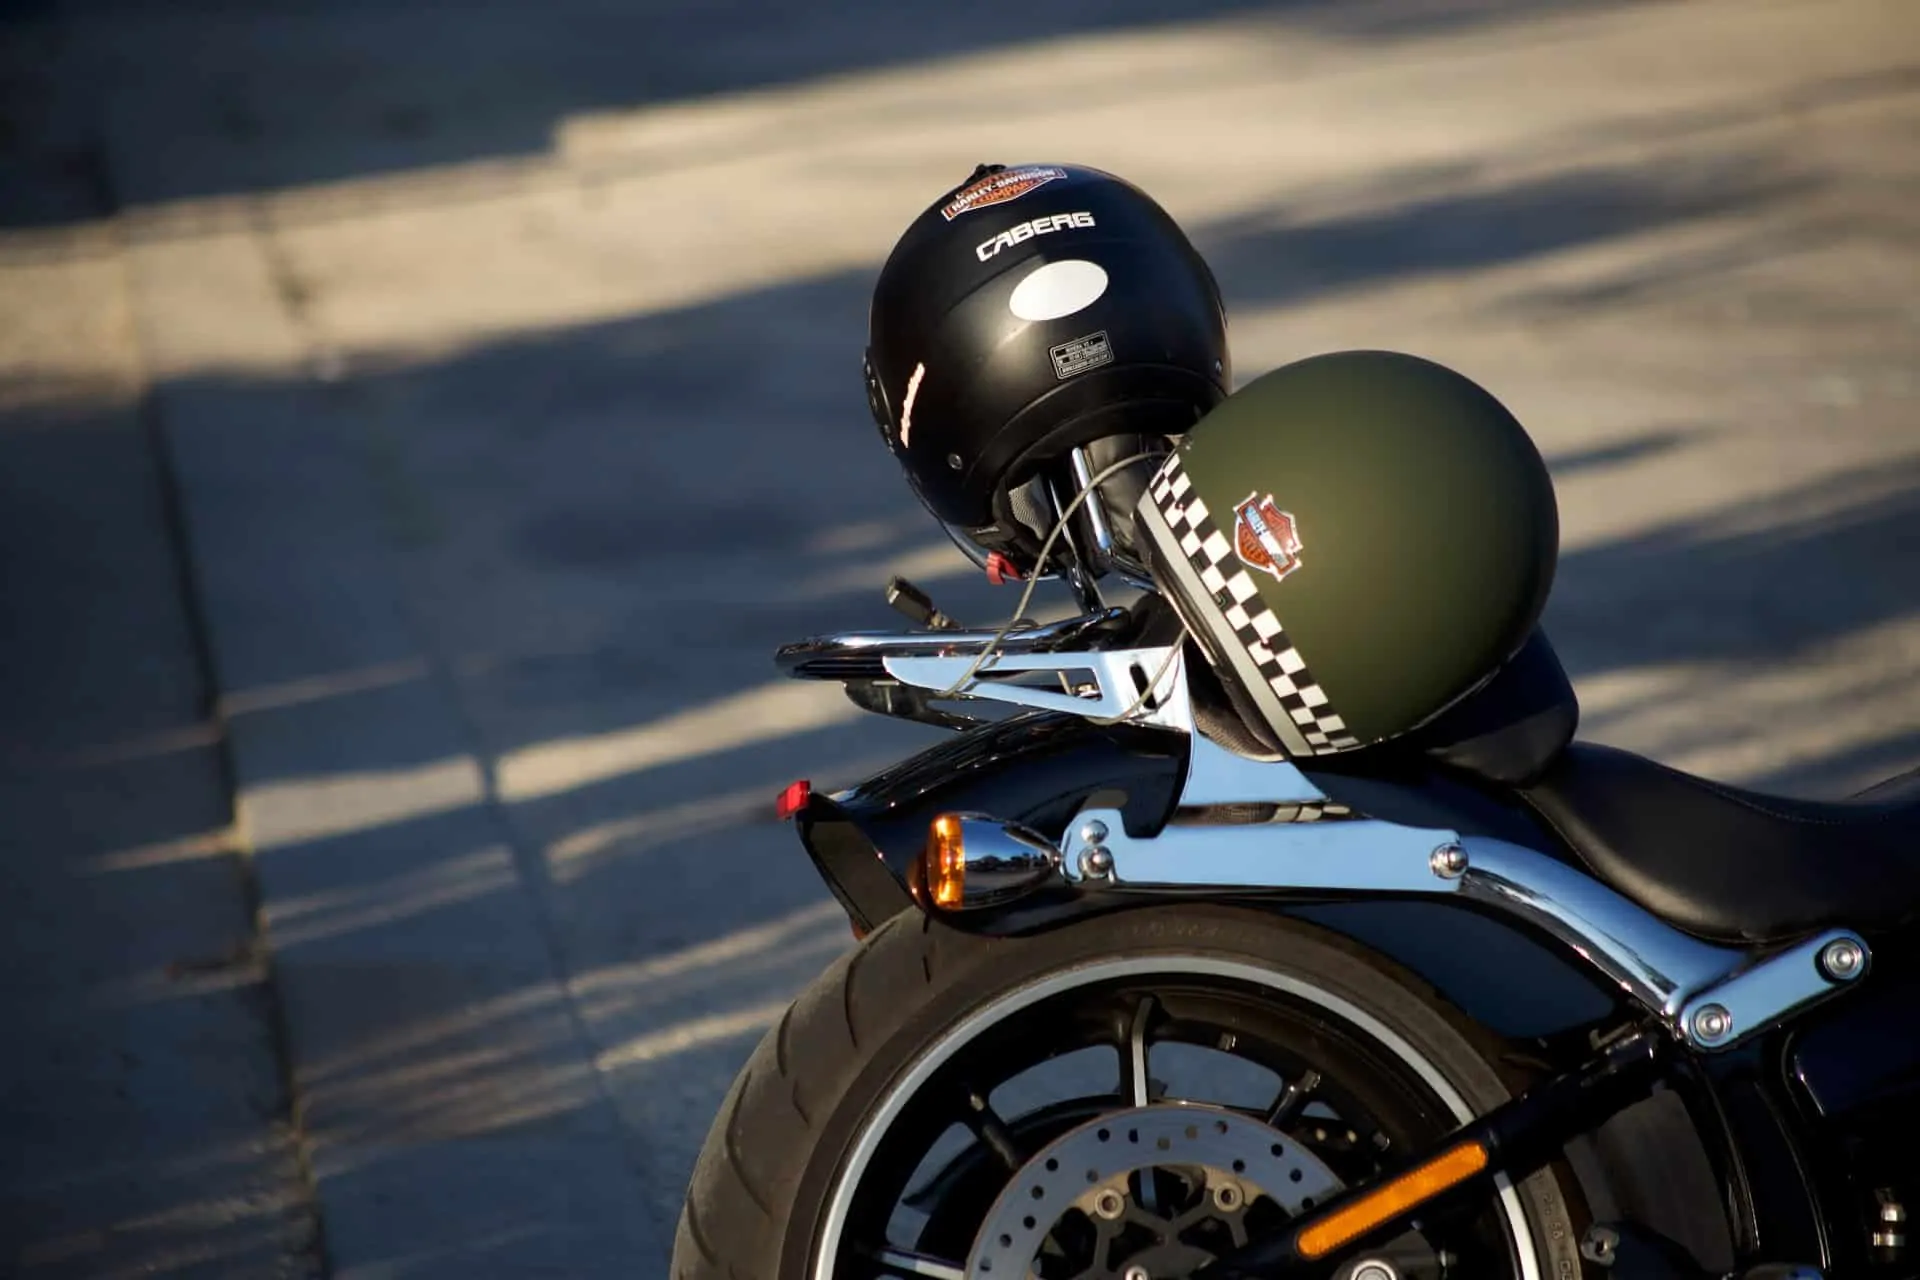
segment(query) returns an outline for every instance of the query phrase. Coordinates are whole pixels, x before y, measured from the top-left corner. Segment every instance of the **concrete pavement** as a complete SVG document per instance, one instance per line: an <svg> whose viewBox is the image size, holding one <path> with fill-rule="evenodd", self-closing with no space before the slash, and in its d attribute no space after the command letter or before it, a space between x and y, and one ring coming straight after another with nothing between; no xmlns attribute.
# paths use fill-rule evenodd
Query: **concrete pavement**
<svg viewBox="0 0 1920 1280"><path fill-rule="evenodd" d="M45 229L29 249L0 230L0 1029L0 1275L43 1277L320 1275L320 1232L302 1165L278 1039L280 1024L243 849L234 829L222 740L194 625L155 426L143 410L144 376L117 233L105 214L73 98L34 80L57 65L41 39L0 37L0 226L39 219Z"/></svg>
<svg viewBox="0 0 1920 1280"><path fill-rule="evenodd" d="M768 802L788 777L842 778L928 739L931 731L858 718L836 691L776 682L767 655L781 641L832 628L890 625L876 587L905 570L962 617L992 618L1011 601L973 579L916 509L868 426L856 372L867 284L892 238L924 203L981 159L1074 158L1139 180L1191 229L1228 289L1240 373L1341 345L1401 346L1458 365L1501 394L1543 442L1560 483L1566 555L1548 624L1581 685L1589 734L1726 778L1831 793L1920 761L1920 237L1915 237L1920 36L1903 4L1844 0L1608 5L1215 5L1149 28L1146 13L1069 5L1037 27L1023 6L985 5L910 25L887 5L843 5L797 26L770 6L617 8L570 0L532 19L521 6L277 6L249 12L82 5L65 12L69 65L104 93L97 127L144 372L173 455L246 840L256 869L330 1263L339 1275L659 1275L688 1164L751 1039L846 937ZM48 242L47 220L0 231L16 255Z"/></svg>

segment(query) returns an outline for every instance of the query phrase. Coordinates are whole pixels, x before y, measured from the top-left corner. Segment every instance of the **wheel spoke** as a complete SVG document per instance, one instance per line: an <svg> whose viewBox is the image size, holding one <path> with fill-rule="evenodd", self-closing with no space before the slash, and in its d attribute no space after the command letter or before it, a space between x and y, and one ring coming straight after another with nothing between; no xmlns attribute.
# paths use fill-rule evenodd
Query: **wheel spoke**
<svg viewBox="0 0 1920 1280"><path fill-rule="evenodd" d="M1127 1041L1122 1051L1121 1094L1133 1108L1144 1108L1150 1104L1150 1082L1148 1060L1147 1029L1156 1005L1152 995L1141 996L1135 1007L1127 1028ZM1154 1168L1149 1167L1139 1171L1139 1204L1150 1213L1158 1213L1158 1199Z"/></svg>
<svg viewBox="0 0 1920 1280"><path fill-rule="evenodd" d="M1321 1074L1309 1068L1297 1079L1285 1085L1265 1119L1270 1127L1279 1128L1294 1118L1310 1100L1322 1081Z"/></svg>
<svg viewBox="0 0 1920 1280"><path fill-rule="evenodd" d="M868 1256L888 1274L904 1277L924 1277L930 1280L966 1280L963 1265L928 1256L889 1248L872 1251Z"/></svg>
<svg viewBox="0 0 1920 1280"><path fill-rule="evenodd" d="M1122 1047L1121 1094L1130 1106L1138 1108L1149 1105L1148 1049L1146 1039L1147 1027L1155 1006L1154 997L1148 995L1142 997L1136 1005L1127 1029L1127 1043Z"/></svg>
<svg viewBox="0 0 1920 1280"><path fill-rule="evenodd" d="M1024 1164L1026 1159L1004 1122L992 1108L987 1098L976 1090L969 1090L966 1111L961 1120L1010 1172L1018 1171Z"/></svg>

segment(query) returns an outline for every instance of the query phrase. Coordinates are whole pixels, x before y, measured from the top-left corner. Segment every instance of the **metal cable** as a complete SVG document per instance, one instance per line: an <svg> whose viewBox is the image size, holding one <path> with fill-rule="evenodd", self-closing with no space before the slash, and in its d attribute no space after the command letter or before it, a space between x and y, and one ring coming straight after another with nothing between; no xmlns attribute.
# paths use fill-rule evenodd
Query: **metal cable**
<svg viewBox="0 0 1920 1280"><path fill-rule="evenodd" d="M1012 615L983 648L960 678L935 698L958 697L996 652L1021 619L1036 589L1053 546L1073 515L1103 481L1136 462L1165 456L1159 451L1143 451L1123 458L1101 469L1090 478L1061 513L1043 542L1032 572ZM1116 723L1136 715L1179 657L1181 646L1176 644L1168 658L1145 689L1125 711L1114 717L1086 717L1096 723Z"/></svg>

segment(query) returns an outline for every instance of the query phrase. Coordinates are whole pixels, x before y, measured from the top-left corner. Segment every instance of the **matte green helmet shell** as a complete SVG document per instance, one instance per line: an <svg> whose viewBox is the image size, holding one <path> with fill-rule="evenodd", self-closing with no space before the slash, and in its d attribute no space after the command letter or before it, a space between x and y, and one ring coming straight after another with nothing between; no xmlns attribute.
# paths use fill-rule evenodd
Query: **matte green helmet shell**
<svg viewBox="0 0 1920 1280"><path fill-rule="evenodd" d="M1204 649L1241 710L1292 756L1321 755L1367 746L1412 731L1482 684L1524 645L1551 587L1558 549L1558 511L1545 463L1520 423L1489 393L1461 374L1417 357L1380 350L1319 355L1275 370L1246 385L1197 422L1151 483L1136 516L1148 536L1155 578Z"/></svg>

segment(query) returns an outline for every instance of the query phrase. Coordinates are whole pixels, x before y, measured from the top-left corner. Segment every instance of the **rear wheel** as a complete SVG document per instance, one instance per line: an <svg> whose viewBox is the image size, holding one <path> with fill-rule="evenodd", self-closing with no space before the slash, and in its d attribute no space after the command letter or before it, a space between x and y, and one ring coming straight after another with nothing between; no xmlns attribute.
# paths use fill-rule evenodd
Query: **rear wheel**
<svg viewBox="0 0 1920 1280"><path fill-rule="evenodd" d="M1266 915L1201 905L1121 912L1020 941L973 938L909 912L895 919L810 986L755 1052L718 1115L697 1166L675 1242L675 1280L754 1276L794 1280L868 1280L920 1276L949 1280L1168 1280L1269 1232L1330 1194L1377 1178L1381 1170L1512 1096L1498 1052L1413 978L1321 931ZM1573 1218L1554 1173L1545 1170L1467 1210L1431 1220L1376 1253L1399 1276L1578 1276Z"/></svg>

